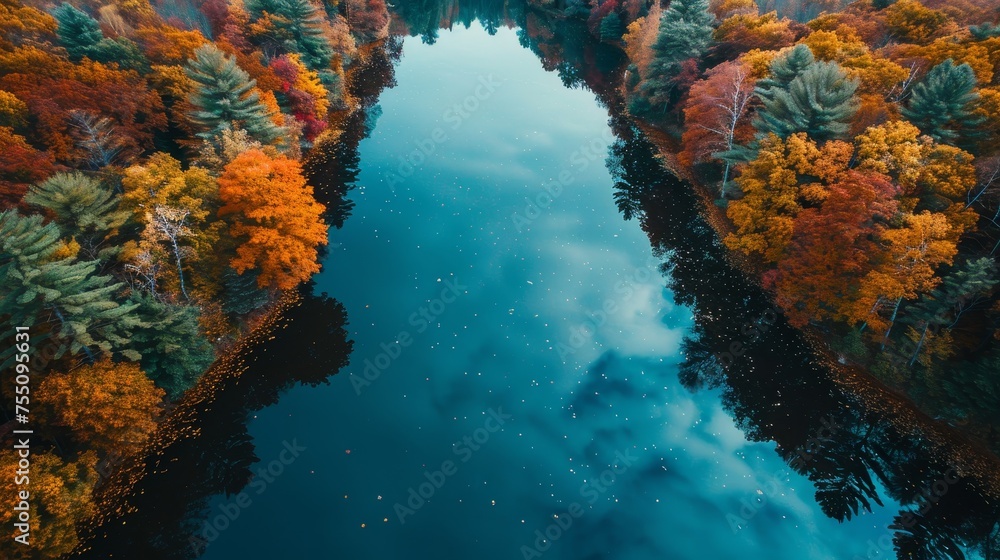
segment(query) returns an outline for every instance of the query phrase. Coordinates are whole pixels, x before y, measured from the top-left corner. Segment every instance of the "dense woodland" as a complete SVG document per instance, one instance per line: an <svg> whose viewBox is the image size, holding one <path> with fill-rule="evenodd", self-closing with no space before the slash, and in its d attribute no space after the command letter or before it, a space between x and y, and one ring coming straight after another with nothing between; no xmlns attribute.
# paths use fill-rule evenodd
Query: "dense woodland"
<svg viewBox="0 0 1000 560"><path fill-rule="evenodd" d="M91 492L120 459L141 446L170 404L194 384L219 353L225 351L282 292L293 289L319 270L318 255L327 239L328 212L304 177L301 158L310 147L338 142L341 124L359 105L345 87L351 67L364 62L366 46L387 36L389 18L383 0L314 4L306 0L207 1L198 3L137 1L60 3L3 0L0 6L0 315L3 319L2 369L14 369L14 327L30 326L31 350L30 420L32 429L32 557L54 558L73 549L77 542L75 523L93 514ZM3 494L15 496L16 456L5 452L0 467ZM5 434L18 427L13 418L13 376L4 375ZM4 540L4 557L28 552L8 539ZM5 507L0 519L9 528L13 511Z"/></svg>
<svg viewBox="0 0 1000 560"><path fill-rule="evenodd" d="M92 493L123 456L140 448L166 411L283 291L294 289L318 270L328 225L342 219L317 178L307 182L301 161L310 150L336 153L370 106L359 98L365 85L354 75L389 34L418 34L431 43L444 19L495 27L519 22L523 41L568 83L586 80L596 90L623 90L631 115L674 136L677 170L711 192L727 218L724 245L748 257L792 324L822 333L842 361L863 365L936 416L967 425L995 445L1000 417L1000 307L996 258L1000 248L1000 8L988 0L957 2L722 1L560 0L486 11L429 0L400 3L391 19L382 0L263 0L27 2L0 0L0 315L4 320L3 368L13 367L14 326L31 325L34 350L32 402L34 482L44 488L34 501L36 557L54 557L78 546L77 523L93 514ZM602 42L596 66L616 67L618 49L627 55L627 72L581 77L569 58L593 56L594 50L553 34L530 10L584 23L593 40ZM11 491L15 465L6 454L0 465L3 492ZM6 376L4 433L16 427L6 397L14 392Z"/></svg>
<svg viewBox="0 0 1000 560"><path fill-rule="evenodd" d="M992 441L1000 418L1000 305L996 259L1000 250L1000 5L990 2L857 1L843 7L814 4L759 6L751 0L675 0L666 7L608 1L590 16L591 31L606 41L622 42L630 60L625 82L630 113L675 135L677 169L712 193L725 213L724 244L746 257L791 323L823 334L841 361L863 365L937 417L968 425Z"/></svg>

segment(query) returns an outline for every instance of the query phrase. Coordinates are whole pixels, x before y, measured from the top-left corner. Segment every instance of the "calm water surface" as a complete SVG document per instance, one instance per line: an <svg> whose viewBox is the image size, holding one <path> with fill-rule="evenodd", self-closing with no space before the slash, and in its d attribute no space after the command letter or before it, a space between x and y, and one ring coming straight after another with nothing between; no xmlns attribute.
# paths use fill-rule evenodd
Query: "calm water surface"
<svg viewBox="0 0 1000 560"><path fill-rule="evenodd" d="M719 388L692 392L677 381L686 338L697 338L695 297L676 298L659 266L669 255L651 250L650 236L636 220L625 221L612 195L615 182L606 160L613 137L607 110L587 88L570 89L519 42L516 31L502 28L492 37L475 25L441 32L434 45L407 37L395 74L397 86L382 93L372 134L360 143L360 174L349 197L356 205L342 228L331 230L329 255L314 288L344 303L354 346L350 364L326 386L294 389L253 417L249 430L263 467L280 457L286 441L306 448L265 485L246 487L253 501L205 550L206 560L265 558L348 559L422 558L483 559L547 558L632 560L725 558L816 559L865 557L871 542L887 535L896 505L875 482L886 506L842 524L822 513L811 480L789 469L771 441L750 442L724 407ZM233 499L218 497L209 503L210 518ZM754 319L736 312L728 320L738 325ZM680 233L694 224L674 223Z"/></svg>

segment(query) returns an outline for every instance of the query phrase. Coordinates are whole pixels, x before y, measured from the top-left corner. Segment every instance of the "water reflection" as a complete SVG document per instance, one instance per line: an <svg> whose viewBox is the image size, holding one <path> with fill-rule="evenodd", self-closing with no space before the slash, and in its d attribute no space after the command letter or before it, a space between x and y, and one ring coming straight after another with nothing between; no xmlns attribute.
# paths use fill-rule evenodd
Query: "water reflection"
<svg viewBox="0 0 1000 560"><path fill-rule="evenodd" d="M194 417L200 437L177 442L150 459L131 495L102 499L134 510L94 528L89 557L191 557L190 537L201 532L210 495L246 488L255 453L280 452L289 434L311 434L311 460L323 476L289 475L206 549L205 558L303 557L396 558L616 558L955 558L1000 556L995 462L907 409L858 397L774 310L761 291L730 266L691 189L661 169L651 143L630 123L617 92L623 71L621 53L588 39L582 25L510 3L421 1L401 3L392 26L397 34L419 36L426 47L396 38L367 53L354 84L366 110L346 117L345 143L311 159L310 175L338 227L319 286L344 301L354 326L346 335L344 309L330 299L313 299L291 310L289 327L248 357L257 378L245 376ZM478 72L509 69L506 90L459 129L424 168L390 194L384 180L410 142L440 124L441 109L462 96ZM302 370L315 382L344 366L349 336L358 342L349 368L327 388L291 391L247 433L246 415L273 401L293 377L264 375ZM575 182L522 233L509 219L546 181L569 169ZM575 173L572 153L607 131L615 136L603 162ZM460 304L435 310L429 306L444 279L464 284ZM491 409L511 414L510 424L477 442ZM364 374L367 361L382 371L357 395L351 379ZM578 96L554 92L538 63ZM274 512L279 510L288 536L274 537ZM430 497L409 500L428 482ZM378 355L400 354L382 368ZM415 343L396 346L403 331ZM414 511L402 519L395 503Z"/></svg>

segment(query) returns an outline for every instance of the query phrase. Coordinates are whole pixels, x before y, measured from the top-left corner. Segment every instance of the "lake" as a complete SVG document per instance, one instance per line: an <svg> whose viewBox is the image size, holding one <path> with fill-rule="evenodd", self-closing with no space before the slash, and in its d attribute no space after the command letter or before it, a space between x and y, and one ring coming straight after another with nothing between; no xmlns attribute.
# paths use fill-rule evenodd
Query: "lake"
<svg viewBox="0 0 1000 560"><path fill-rule="evenodd" d="M846 390L752 284L725 262L719 240L700 216L693 192L658 164L653 147L622 113L613 83L623 70L612 52L567 37L578 30L523 14L507 14L518 26L472 23L392 41L396 51L369 65L390 88L369 93L365 122L355 125L356 152L330 155L327 165L339 170L318 187L332 199L344 195L323 267L306 297L288 316L286 326L247 361L266 398L249 382L217 398L234 403L226 414L207 406L189 422L217 435L169 448L154 464L179 462L185 474L149 474L124 501L135 506L128 529L98 527L94 555L128 558L113 549L139 541L159 551L171 543L210 560L261 558L633 559L760 558L765 559L895 558L894 547L926 553L925 558L979 556L976 547L993 532L997 511L974 473L976 461L960 462L889 408L872 407ZM309 383L281 392L306 370L315 371Z"/></svg>

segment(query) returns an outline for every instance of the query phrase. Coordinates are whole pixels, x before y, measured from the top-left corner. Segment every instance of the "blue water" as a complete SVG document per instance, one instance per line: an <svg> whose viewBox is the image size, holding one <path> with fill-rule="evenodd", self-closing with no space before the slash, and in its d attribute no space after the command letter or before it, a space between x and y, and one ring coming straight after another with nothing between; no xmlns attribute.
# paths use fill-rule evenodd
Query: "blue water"
<svg viewBox="0 0 1000 560"><path fill-rule="evenodd" d="M361 169L352 217L330 235L331 248L315 290L335 297L346 306L354 348L350 365L323 388L296 388L256 416L249 427L263 467L279 465L244 490L251 500L208 546L205 559L291 558L604 559L720 558L817 559L864 557L891 521L892 504L843 525L821 513L811 483L788 469L770 442L749 443L721 405L718 391L689 392L676 381L682 340L694 324L691 308L675 304L639 222L623 220L612 198L613 181L604 162L612 138L607 112L586 89L569 89L505 28L492 36L475 26L442 32L433 46L408 37L396 73L397 86L380 95L381 115L371 135L360 144ZM284 442L294 442L305 450L281 464ZM235 502L235 497L218 498L210 506L210 518Z"/></svg>

